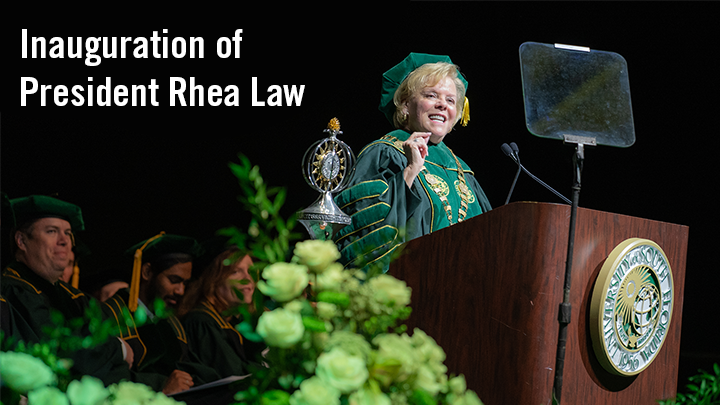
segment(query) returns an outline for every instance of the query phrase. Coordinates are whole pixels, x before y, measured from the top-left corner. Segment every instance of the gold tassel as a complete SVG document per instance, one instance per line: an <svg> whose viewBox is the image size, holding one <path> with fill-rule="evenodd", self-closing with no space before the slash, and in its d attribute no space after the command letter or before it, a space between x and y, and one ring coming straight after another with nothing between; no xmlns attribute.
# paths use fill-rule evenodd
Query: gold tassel
<svg viewBox="0 0 720 405"><path fill-rule="evenodd" d="M77 289L79 288L79 267L76 260L73 267L73 272L71 280L71 286Z"/></svg>
<svg viewBox="0 0 720 405"><path fill-rule="evenodd" d="M149 243L163 236L166 232L162 231L157 235L149 239L138 249L136 251L134 255L133 269L129 297L128 308L133 314L136 310L138 305L140 280L142 263L142 252Z"/></svg>
<svg viewBox="0 0 720 405"><path fill-rule="evenodd" d="M465 97L463 109L463 114L461 120L461 125L466 127L470 119L469 110L469 101L467 97Z"/></svg>

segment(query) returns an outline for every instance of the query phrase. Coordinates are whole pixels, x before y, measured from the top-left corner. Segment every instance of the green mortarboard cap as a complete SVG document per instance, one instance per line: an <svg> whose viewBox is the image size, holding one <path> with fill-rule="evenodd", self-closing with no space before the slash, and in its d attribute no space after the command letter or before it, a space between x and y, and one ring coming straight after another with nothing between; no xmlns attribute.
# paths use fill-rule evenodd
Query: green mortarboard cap
<svg viewBox="0 0 720 405"><path fill-rule="evenodd" d="M29 221L42 218L54 217L63 219L69 222L73 231L80 231L84 230L84 224L80 207L79 206L52 197L40 195L33 195L29 196L10 200L17 225L20 226Z"/></svg>
<svg viewBox="0 0 720 405"><path fill-rule="evenodd" d="M430 63L442 62L453 63L448 55L436 55L420 53L410 53L404 60L387 71L383 74L382 81L381 98L379 108L390 122L392 124L396 108L393 101L394 95L400 85L412 71L425 64ZM461 74L458 76L467 89L468 83Z"/></svg>

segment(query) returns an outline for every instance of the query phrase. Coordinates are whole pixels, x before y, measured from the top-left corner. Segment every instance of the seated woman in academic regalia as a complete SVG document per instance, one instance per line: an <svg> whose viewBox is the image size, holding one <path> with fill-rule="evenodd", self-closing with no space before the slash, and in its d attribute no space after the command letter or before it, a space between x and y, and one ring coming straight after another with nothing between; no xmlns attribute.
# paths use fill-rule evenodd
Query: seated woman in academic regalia
<svg viewBox="0 0 720 405"><path fill-rule="evenodd" d="M234 309L246 304L250 312L254 312L253 295L256 286L249 272L254 260L249 255L241 252L237 247L207 248L208 244L204 244L208 252L223 251L215 256L210 256L212 260L201 271L199 278L189 286L178 313L188 337L191 351L195 352L202 363L213 366L221 377L240 376L252 373L253 368L261 367L261 353L266 348L265 344L252 342L243 338L236 328L242 320Z"/></svg>

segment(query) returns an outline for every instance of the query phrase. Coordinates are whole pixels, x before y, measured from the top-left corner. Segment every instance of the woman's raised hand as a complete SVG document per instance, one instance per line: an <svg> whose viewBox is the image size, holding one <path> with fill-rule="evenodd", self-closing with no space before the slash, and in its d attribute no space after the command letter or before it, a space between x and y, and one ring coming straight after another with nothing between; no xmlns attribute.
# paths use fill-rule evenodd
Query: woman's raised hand
<svg viewBox="0 0 720 405"><path fill-rule="evenodd" d="M403 149L408 162L408 166L404 169L403 176L405 181L409 188L411 188L415 178L423 168L425 159L428 153L428 148L427 144L431 134L430 132L413 132L409 138L403 143Z"/></svg>

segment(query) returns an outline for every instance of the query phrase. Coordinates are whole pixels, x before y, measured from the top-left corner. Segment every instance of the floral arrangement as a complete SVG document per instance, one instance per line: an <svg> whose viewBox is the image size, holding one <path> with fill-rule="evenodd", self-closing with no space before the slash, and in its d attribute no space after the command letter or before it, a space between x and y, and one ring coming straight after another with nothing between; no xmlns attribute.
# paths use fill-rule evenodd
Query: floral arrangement
<svg viewBox="0 0 720 405"><path fill-rule="evenodd" d="M236 394L236 401L250 404L329 405L352 404L482 404L475 392L467 390L463 375L448 378L444 352L432 338L416 328L411 335L405 332L405 325L397 325L409 316L411 291L404 282L384 273L367 279L362 271L345 269L336 260L341 256L332 241L308 240L296 244L290 261L272 263L263 269L256 288L279 305L273 310L264 312L258 317L255 335L246 332L246 337L264 340L270 349L265 359L270 368L256 370L249 388Z"/></svg>
<svg viewBox="0 0 720 405"><path fill-rule="evenodd" d="M240 164L230 163L230 168L238 179L243 193L239 200L252 217L248 231L243 233L233 226L217 232L231 237L231 242L251 251L257 266L253 275L257 282L255 302L259 311L253 316L245 306L238 309L243 318L237 329L249 340L265 342L270 349L262 360L270 367L256 369L252 376L242 381L242 390L236 393L235 400L242 404L281 405L447 404L458 405L482 405L474 391L467 390L463 375L448 377L444 352L431 337L416 328L410 336L401 322L409 316L411 291L404 282L388 275L343 268L337 261L341 255L331 241L308 240L295 244L289 261L283 261L299 234L291 232L297 222L293 214L286 221L279 214L285 199L284 188L266 188L257 166L252 166L246 157L239 155ZM182 404L145 385L126 381L104 387L102 381L90 376L70 376L70 361L58 357L56 353L78 347L89 347L115 334L107 322L99 322L99 313L69 322L76 328L89 323L91 336L80 339L58 319L47 343L26 346L0 338L0 381L5 405L21 403L21 395L26 396L28 405L153 405ZM273 310L264 310L268 297L275 305ZM135 323L144 323L136 312ZM163 313L162 305L157 311Z"/></svg>
<svg viewBox="0 0 720 405"><path fill-rule="evenodd" d="M243 250L252 252L256 264L253 276L257 283L254 302L259 311L253 317L244 307L239 310L244 320L236 328L249 340L264 342L270 348L264 360L270 368L258 368L234 398L242 404L283 405L440 404L477 405L482 403L473 391L467 389L463 375L448 378L444 352L431 337L416 328L410 336L401 322L409 317L411 292L406 283L389 275L344 268L342 264L335 262L341 257L336 245L330 241L308 240L296 243L290 253L293 241L300 239L300 235L291 231L296 223L295 214L284 220L281 215L281 208L285 200L285 189L266 187L258 166L252 165L246 156L239 154L239 163L230 163L229 167L238 180L243 194L237 198L252 217L247 233L232 226L219 231ZM264 310L269 298L274 310Z"/></svg>

